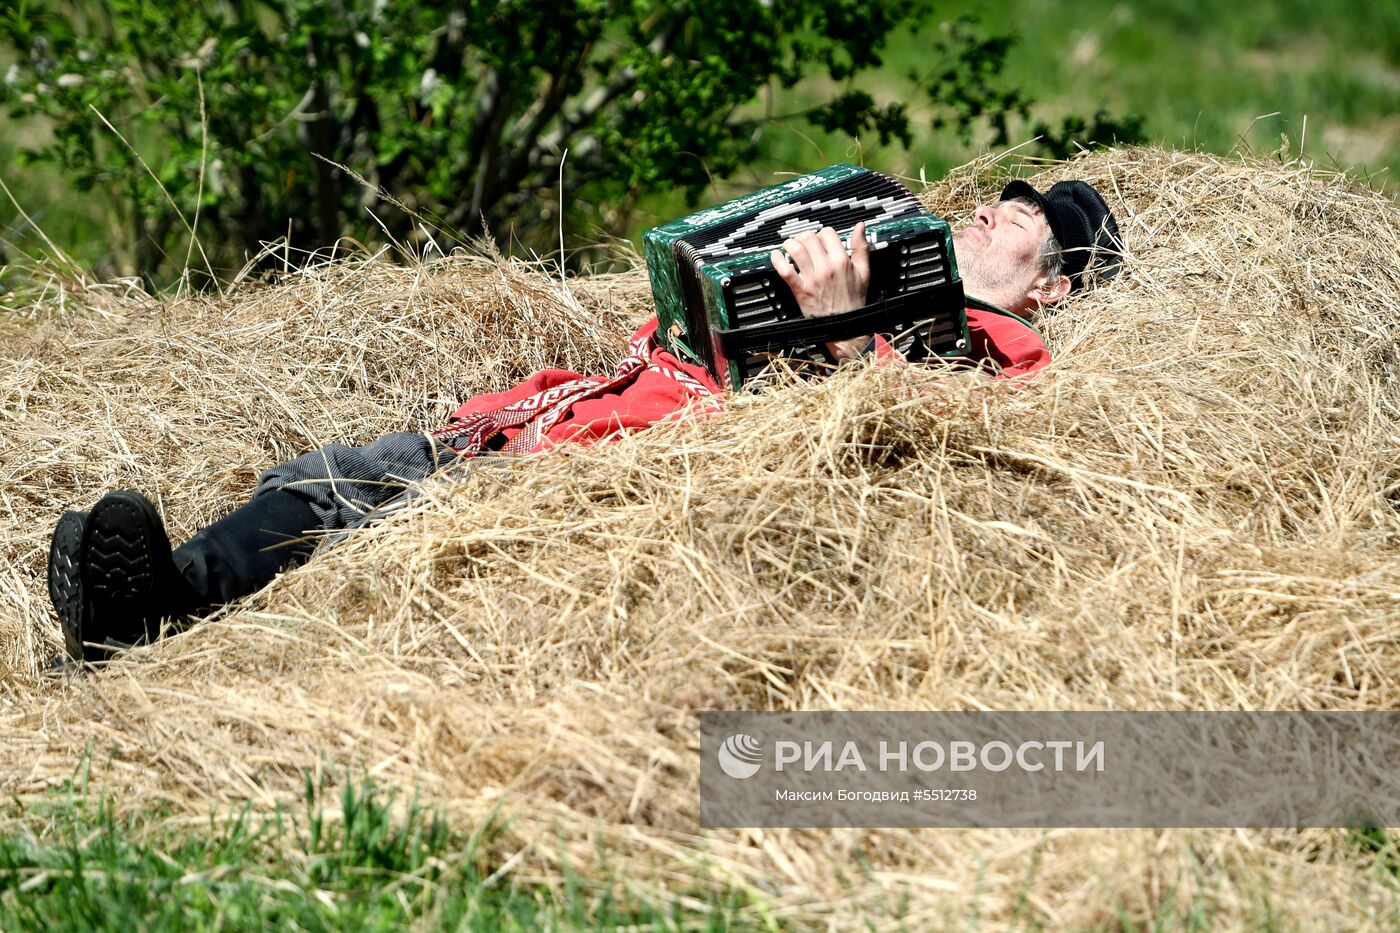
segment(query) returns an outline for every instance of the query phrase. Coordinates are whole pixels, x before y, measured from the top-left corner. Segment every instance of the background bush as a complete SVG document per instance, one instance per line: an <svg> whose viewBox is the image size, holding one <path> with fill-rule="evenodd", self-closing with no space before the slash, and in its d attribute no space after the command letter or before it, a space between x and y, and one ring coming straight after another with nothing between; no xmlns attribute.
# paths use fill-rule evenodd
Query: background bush
<svg viewBox="0 0 1400 933"><path fill-rule="evenodd" d="M748 106L771 88L789 88L818 75L826 82L819 101L785 117L821 130L910 143L907 102L879 103L858 81L879 65L890 31L928 19L930 4L836 0L819 4L754 3L749 0L536 0L388 3L378 0L231 0L177 5L135 0L29 0L13 7L2 28L13 58L2 95L12 118L49 120L51 136L23 151L26 161L56 166L80 193L100 187L117 192L129 232L133 270L152 280L184 268L196 222L205 256L193 255L195 269L223 278L280 236L301 247L323 247L345 234L364 240L421 234L415 214L459 235L493 232L499 240L542 250L559 241L561 170L569 193L562 222L569 231L597 223L625 226L628 206L640 195L676 188L694 200L708 183L760 154L770 117ZM936 40L936 125L967 134L984 121L1004 141L1008 116L1025 112L1026 99L996 82L1010 40L982 35L964 21Z"/></svg>
<svg viewBox="0 0 1400 933"><path fill-rule="evenodd" d="M294 249L324 247L343 234L370 245L425 236L412 215L373 193L376 186L438 228L466 235L488 228L500 243L519 252L556 250L562 239L577 264L579 246L616 236L636 239L644 227L773 179L845 159L930 179L984 150L1042 137L1020 154L1063 155L1088 142L1147 138L1178 147L1298 154L1365 174L1382 186L1400 165L1400 8L1353 0L1289 1L1215 8L1172 0L1127 4L1114 0L1008 0L992 13L972 0L822 4L820 9L728 2L421 3L219 1L162 6L133 0L33 0L11 6L0 29L0 172L27 213L0 196L0 259L43 250L35 226L102 278L136 273L166 283L187 265L208 272L172 202L198 231L214 273L227 278L265 243L288 237ZM166 186L168 199L139 163L134 148ZM364 184L314 154L349 167Z"/></svg>

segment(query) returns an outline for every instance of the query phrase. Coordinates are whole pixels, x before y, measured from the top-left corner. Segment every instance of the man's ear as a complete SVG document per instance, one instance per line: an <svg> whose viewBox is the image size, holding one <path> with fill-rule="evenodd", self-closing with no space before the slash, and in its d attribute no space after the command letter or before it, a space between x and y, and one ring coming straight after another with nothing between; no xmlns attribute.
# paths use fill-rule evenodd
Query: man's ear
<svg viewBox="0 0 1400 933"><path fill-rule="evenodd" d="M1069 293L1071 286L1070 280L1067 276L1061 275L1054 279L1047 278L1040 280L1030 293L1031 300L1037 304L1043 306L1054 304L1062 299Z"/></svg>

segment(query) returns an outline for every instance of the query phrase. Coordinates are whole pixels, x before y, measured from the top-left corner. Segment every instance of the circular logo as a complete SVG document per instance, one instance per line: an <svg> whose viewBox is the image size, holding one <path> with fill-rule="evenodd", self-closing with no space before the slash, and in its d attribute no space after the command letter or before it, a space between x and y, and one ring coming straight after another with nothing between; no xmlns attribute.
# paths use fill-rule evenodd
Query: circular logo
<svg viewBox="0 0 1400 933"><path fill-rule="evenodd" d="M760 769L763 759L763 751L761 743L752 736L737 732L727 738L717 752L717 758L722 769L727 776L737 779L746 779L751 777Z"/></svg>

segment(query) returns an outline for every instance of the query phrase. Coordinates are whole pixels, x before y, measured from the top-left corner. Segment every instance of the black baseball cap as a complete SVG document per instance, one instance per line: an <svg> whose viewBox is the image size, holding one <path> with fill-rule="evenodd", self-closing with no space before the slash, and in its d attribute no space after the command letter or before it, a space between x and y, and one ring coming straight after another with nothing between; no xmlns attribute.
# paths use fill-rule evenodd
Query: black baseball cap
<svg viewBox="0 0 1400 933"><path fill-rule="evenodd" d="M1062 248L1063 274L1069 277L1072 291L1084 286L1088 272L1106 279L1116 276L1122 265L1123 243L1114 217L1101 195L1089 184L1081 180L1062 181L1053 185L1043 195L1028 183L1018 179L1006 184L999 199L1027 198L1040 207L1052 232Z"/></svg>

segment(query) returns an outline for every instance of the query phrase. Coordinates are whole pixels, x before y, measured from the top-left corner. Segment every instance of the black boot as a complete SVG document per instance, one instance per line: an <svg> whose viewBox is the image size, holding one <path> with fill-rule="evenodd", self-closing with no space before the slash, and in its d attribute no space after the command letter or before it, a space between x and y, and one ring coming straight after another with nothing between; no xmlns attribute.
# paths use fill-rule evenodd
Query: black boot
<svg viewBox="0 0 1400 933"><path fill-rule="evenodd" d="M85 657L82 638L85 627L82 578L79 558L82 539L86 528L87 513L69 510L62 515L52 536L47 569L48 586L52 604L59 618L67 655L75 661Z"/></svg>
<svg viewBox="0 0 1400 933"><path fill-rule="evenodd" d="M51 544L49 563L50 594L63 629L67 653L75 660L100 660L115 650L158 637L161 619L178 618L219 605L262 588L281 568L308 555L315 543L303 537L321 526L312 508L293 494L275 490L259 497L200 532L173 554L162 522L153 505L136 491L107 493L88 513L68 512L60 519Z"/></svg>

